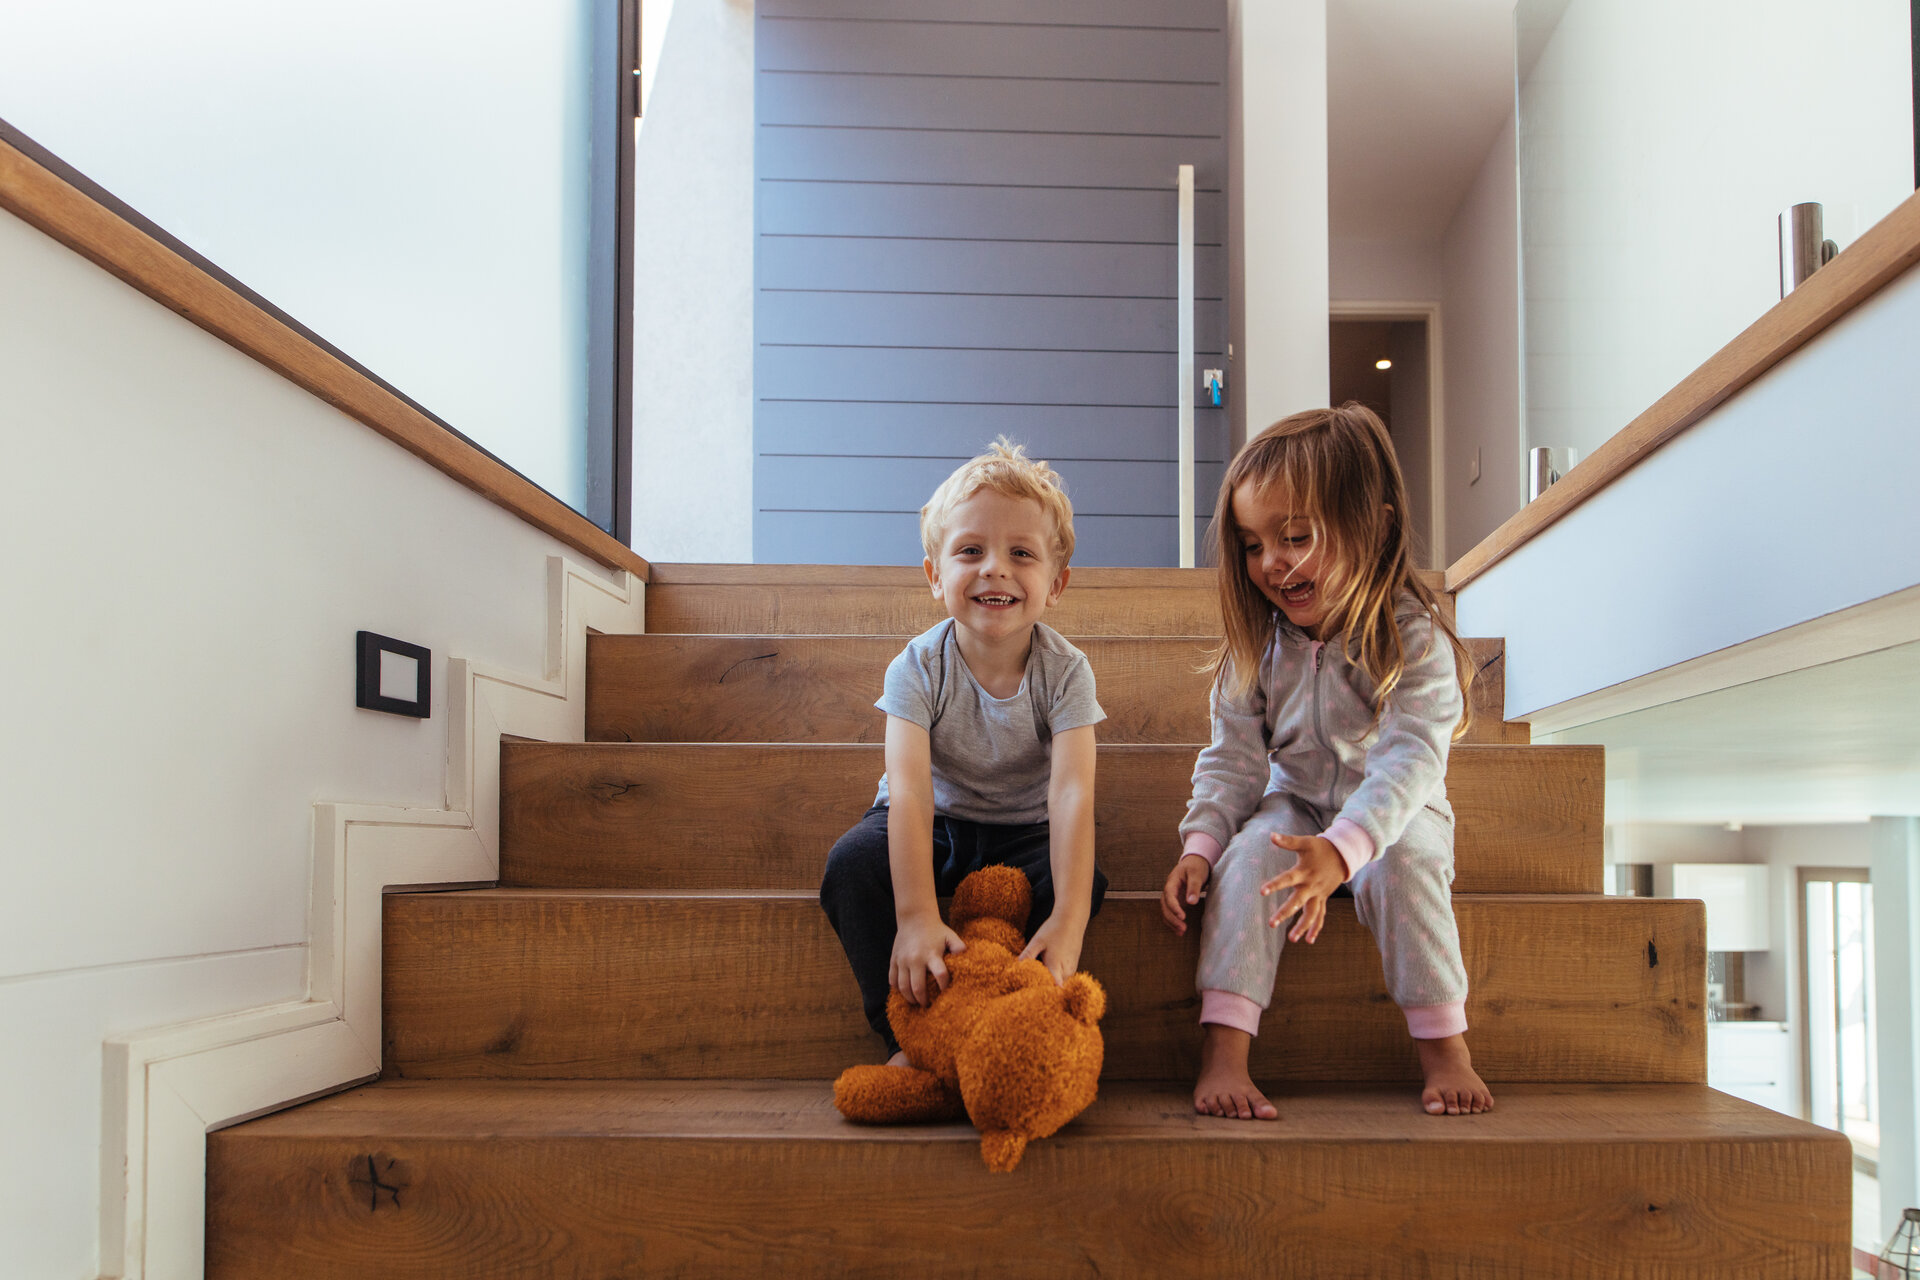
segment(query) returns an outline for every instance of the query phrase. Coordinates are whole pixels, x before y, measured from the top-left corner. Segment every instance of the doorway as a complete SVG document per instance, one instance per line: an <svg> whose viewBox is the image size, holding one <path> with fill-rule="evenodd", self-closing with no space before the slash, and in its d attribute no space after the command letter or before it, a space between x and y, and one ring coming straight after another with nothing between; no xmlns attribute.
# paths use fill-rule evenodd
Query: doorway
<svg viewBox="0 0 1920 1280"><path fill-rule="evenodd" d="M1846 1134L1853 1143L1857 1164L1871 1173L1877 1162L1880 1139L1878 1101L1877 1024L1873 962L1873 889L1866 869L1802 868L1800 872L1800 908L1802 935L1802 1011L1805 1028L1805 1087L1808 1119Z"/></svg>
<svg viewBox="0 0 1920 1280"><path fill-rule="evenodd" d="M1441 514L1435 462L1439 457L1440 419L1436 384L1438 379L1437 316L1429 307L1411 307L1360 311L1343 307L1330 318L1330 403L1337 405L1355 400L1376 412L1386 425L1408 489L1408 523L1413 538L1415 568L1436 569L1445 566L1445 548L1440 545Z"/></svg>

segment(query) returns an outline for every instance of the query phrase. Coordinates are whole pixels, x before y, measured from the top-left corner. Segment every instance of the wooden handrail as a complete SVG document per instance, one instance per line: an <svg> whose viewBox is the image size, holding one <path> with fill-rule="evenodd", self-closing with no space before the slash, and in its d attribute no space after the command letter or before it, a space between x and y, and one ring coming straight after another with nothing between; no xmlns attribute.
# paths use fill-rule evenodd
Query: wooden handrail
<svg viewBox="0 0 1920 1280"><path fill-rule="evenodd" d="M634 573L644 581L652 575L648 562L590 520L460 435L195 260L14 143L15 133L0 139L0 206L171 310L412 453L465 486L602 565Z"/></svg>
<svg viewBox="0 0 1920 1280"><path fill-rule="evenodd" d="M1920 261L1920 192L1905 201L1699 367L1695 371L1447 569L1446 587L1455 592L1621 476Z"/></svg>

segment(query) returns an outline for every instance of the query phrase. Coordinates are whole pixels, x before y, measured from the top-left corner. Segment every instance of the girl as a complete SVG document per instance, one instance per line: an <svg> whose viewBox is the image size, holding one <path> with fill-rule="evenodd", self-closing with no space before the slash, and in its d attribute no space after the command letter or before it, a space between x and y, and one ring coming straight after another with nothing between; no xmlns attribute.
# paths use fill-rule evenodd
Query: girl
<svg viewBox="0 0 1920 1280"><path fill-rule="evenodd" d="M1478 1114L1494 1104L1464 1044L1467 986L1450 899L1453 819L1443 784L1450 740L1463 728L1466 653L1411 566L1405 487L1384 426L1371 411L1353 404L1292 415L1255 436L1230 464L1217 504L1219 590L1226 637L1215 658L1211 743L1197 758L1190 807L1180 828L1184 850L1163 889L1162 913L1176 934L1211 879L1198 974L1204 1039L1194 1109L1215 1116L1274 1119L1278 1112L1251 1082L1247 1055L1273 991L1284 920L1299 916L1284 940L1312 943L1323 926L1328 895L1345 882L1382 952L1388 990L1405 1015L1426 1076L1422 1102L1430 1114Z"/></svg>

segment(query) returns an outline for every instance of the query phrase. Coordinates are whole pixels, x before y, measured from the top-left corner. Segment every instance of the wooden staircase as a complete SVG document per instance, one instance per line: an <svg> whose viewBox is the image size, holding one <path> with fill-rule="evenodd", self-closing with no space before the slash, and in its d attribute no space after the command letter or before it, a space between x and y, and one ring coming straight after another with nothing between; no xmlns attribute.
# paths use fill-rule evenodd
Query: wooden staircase
<svg viewBox="0 0 1920 1280"><path fill-rule="evenodd" d="M1704 918L1699 903L1601 897L1603 764L1599 748L1526 746L1526 727L1500 721L1499 642L1477 642L1479 728L1453 753L1448 786L1458 817L1456 907L1471 982L1470 1045L1499 1102L1488 1116L1433 1119L1418 1109L1416 1060L1369 936L1340 899L1318 944L1290 948L1253 1064L1282 1112L1271 1125L1195 1117L1189 1095L1199 1040L1193 984L1198 930L1176 939L1159 921L1156 896L1173 854L1196 745L1206 738L1202 653L1218 626L1205 571L1083 569L1049 620L1090 654L1109 719L1099 728L1098 855L1112 888L1082 956L1110 993L1101 1099L1009 1176L985 1173L970 1126L860 1129L832 1111L830 1077L878 1053L845 961L814 896L828 847L869 805L882 764L874 697L900 641L939 620L915 569L656 566L645 635L591 638L587 744L503 744L500 887L386 898L382 1081L208 1136L208 1275L293 1277L1106 1275L1137 1276L1845 1278L1849 1273L1851 1150L1844 1138L1706 1088Z"/></svg>

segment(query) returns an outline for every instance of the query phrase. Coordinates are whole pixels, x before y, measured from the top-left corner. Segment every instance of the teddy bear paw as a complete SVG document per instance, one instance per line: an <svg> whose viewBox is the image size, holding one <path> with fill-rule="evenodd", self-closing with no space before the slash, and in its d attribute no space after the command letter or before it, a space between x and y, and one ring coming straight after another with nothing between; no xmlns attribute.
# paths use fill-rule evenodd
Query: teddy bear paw
<svg viewBox="0 0 1920 1280"><path fill-rule="evenodd" d="M848 1069L834 1082L835 1107L851 1122L878 1124L960 1119L965 1113L958 1093L931 1073L910 1067L879 1065L860 1065Z"/></svg>

